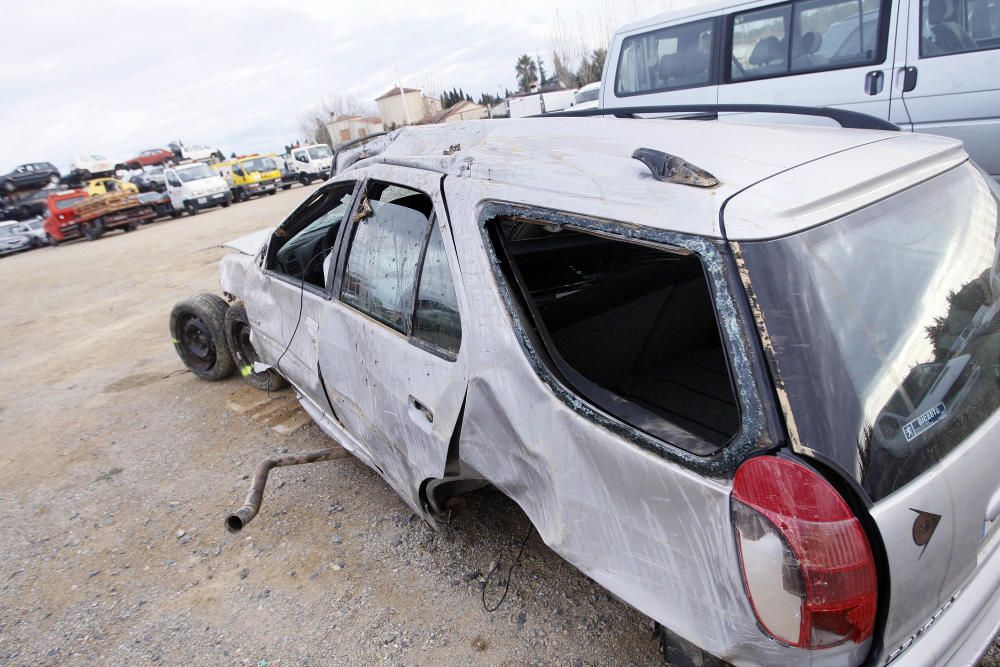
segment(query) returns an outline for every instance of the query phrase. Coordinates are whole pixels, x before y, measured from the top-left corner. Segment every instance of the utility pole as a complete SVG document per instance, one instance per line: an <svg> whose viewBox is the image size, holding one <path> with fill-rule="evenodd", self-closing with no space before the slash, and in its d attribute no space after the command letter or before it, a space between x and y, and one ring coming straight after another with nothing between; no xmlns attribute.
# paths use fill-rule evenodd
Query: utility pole
<svg viewBox="0 0 1000 667"><path fill-rule="evenodd" d="M396 67L397 81L397 87L399 91L404 110L405 121L406 125L411 125L411 120L407 102L403 88L401 84L401 79L398 67Z"/></svg>

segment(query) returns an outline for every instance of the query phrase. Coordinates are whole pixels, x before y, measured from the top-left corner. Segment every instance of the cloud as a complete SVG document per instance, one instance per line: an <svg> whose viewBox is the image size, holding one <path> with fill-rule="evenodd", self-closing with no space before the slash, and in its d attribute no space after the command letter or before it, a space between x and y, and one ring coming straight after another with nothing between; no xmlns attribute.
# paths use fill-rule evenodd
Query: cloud
<svg viewBox="0 0 1000 667"><path fill-rule="evenodd" d="M471 94L515 87L513 64L520 53L539 54L549 63L548 38L556 15L572 30L598 31L614 13L611 0L506 0L502 3L381 1L377 3L181 0L122 3L97 0L86 2L6 3L4 10L6 63L0 70L0 87L6 99L0 107L0 173L24 162L50 160L66 171L74 155L100 152L119 160L179 138L187 143L217 146L227 153L276 150L300 135L299 120L302 111L331 95L351 93L374 108L374 98L395 83L397 67L404 85L422 87L429 81L442 88L461 87ZM650 14L671 4L667 1L642 11ZM636 8L620 22L635 18Z"/></svg>

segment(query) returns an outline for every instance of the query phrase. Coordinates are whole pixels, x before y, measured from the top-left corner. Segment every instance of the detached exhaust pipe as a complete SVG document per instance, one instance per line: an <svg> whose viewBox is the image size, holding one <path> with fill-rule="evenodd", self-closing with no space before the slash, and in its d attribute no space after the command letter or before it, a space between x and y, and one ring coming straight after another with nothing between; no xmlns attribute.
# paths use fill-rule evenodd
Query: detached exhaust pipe
<svg viewBox="0 0 1000 667"><path fill-rule="evenodd" d="M258 514L263 498L264 489L269 473L273 468L317 462L343 458L345 454L340 448L330 448L302 454L292 454L268 458L261 462L256 469L249 493L246 498L244 505L227 517L225 522L227 530L232 533L238 533Z"/></svg>

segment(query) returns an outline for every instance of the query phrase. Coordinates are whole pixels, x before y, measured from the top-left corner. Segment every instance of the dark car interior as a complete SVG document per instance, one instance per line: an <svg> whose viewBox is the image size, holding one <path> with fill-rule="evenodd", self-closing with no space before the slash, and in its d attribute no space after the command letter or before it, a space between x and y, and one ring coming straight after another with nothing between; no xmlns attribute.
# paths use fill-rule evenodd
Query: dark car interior
<svg viewBox="0 0 1000 667"><path fill-rule="evenodd" d="M322 289L324 285L323 260L333 248L341 222L349 210L355 183L349 182L320 190L297 211L290 220L276 231L270 246L271 259L268 264L270 269Z"/></svg>
<svg viewBox="0 0 1000 667"><path fill-rule="evenodd" d="M537 224L502 219L490 228L509 282L519 295L558 374L581 395L626 423L698 454L710 453L730 440L739 429L739 411L707 281L700 260L695 256L599 237L570 229L552 230Z"/></svg>

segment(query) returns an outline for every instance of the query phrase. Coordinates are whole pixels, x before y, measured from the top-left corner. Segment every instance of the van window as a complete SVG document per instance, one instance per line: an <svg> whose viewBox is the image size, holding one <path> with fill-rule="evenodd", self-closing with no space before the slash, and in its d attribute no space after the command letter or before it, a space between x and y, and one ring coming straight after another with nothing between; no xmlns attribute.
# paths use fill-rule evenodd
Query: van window
<svg viewBox="0 0 1000 667"><path fill-rule="evenodd" d="M509 289L519 298L527 318L524 329L537 333L544 362L551 372L579 396L627 425L688 451L707 456L726 444L739 430L740 414L705 270L698 256L593 235L565 227L553 229L533 223L501 218L488 226Z"/></svg>
<svg viewBox="0 0 1000 667"><path fill-rule="evenodd" d="M794 73L858 66L879 62L884 59L881 25L882 0L801 0L794 3L741 13L735 16L732 23L729 81L738 81Z"/></svg>
<svg viewBox="0 0 1000 667"><path fill-rule="evenodd" d="M670 27L625 38L622 44L615 82L616 95L620 96L700 86L712 83L712 56L714 40L714 18L683 25Z"/></svg>
<svg viewBox="0 0 1000 667"><path fill-rule="evenodd" d="M921 5L921 33L920 56L925 57L1000 48L1000 0L922 0Z"/></svg>
<svg viewBox="0 0 1000 667"><path fill-rule="evenodd" d="M410 335L418 269L424 244L430 225L430 217L433 206L427 195L407 188L375 182L371 184L359 208L345 273L341 297L344 302L402 333Z"/></svg>

